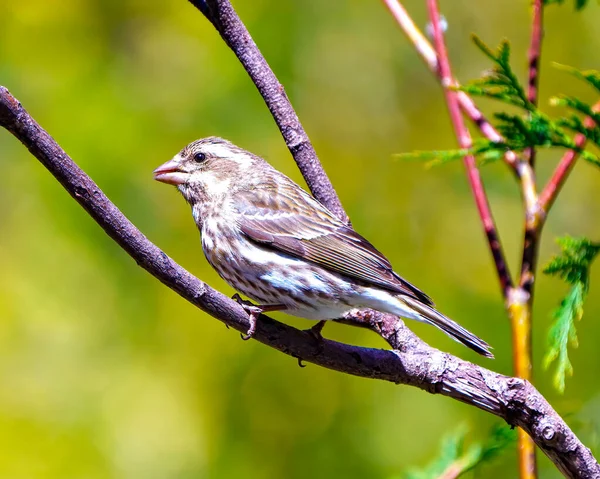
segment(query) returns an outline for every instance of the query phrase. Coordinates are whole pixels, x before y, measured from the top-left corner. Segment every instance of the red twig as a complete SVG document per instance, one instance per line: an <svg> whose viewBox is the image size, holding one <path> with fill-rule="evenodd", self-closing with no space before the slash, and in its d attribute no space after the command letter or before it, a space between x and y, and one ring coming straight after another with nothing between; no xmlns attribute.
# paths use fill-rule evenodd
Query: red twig
<svg viewBox="0 0 600 479"><path fill-rule="evenodd" d="M533 5L533 10L532 31L530 47L528 53L529 70L528 83L528 89L527 96L529 101L534 104L537 104L538 91L539 66L541 55L541 49L543 34L543 0L534 0Z"/></svg>
<svg viewBox="0 0 600 479"><path fill-rule="evenodd" d="M473 157L466 156L464 160L477 204L494 256L512 327L515 372L520 377L531 379L531 319L534 279L540 235L547 213L573 165L577 155L575 151L568 152L563 158L542 194L538 196L535 176L534 161L535 150L525 151L526 159L521 159L513 151L506 151L504 161L513 169L520 183L525 212L525 231L519 284L513 288L510 274L505 280L497 258L502 258L502 249L494 249L494 242L489 233L498 238L477 169ZM503 138L488 121L466 93L448 90L458 84L452 76L442 33L439 24L440 18L437 0L427 0L434 38L435 50L417 29L409 15L397 0L384 0L385 5L431 70L441 81L444 88L450 114L461 148L468 148L471 144L471 139L460 115L459 108L469 117L490 141L503 142ZM536 104L538 99L539 64L543 31L543 0L534 0L532 38L529 54L529 75L528 100ZM520 477L531 479L536 477L535 451L533 442L520 429L519 434L519 459ZM583 147L584 139L578 135L575 139L578 148ZM590 119L586 119L586 126L590 127Z"/></svg>
<svg viewBox="0 0 600 479"><path fill-rule="evenodd" d="M496 266L497 272L504 297L507 297L509 290L512 286L512 282L491 210L482 180L473 155L465 155L464 162L468 178L475 200L476 204ZM472 146L472 140L461 113L457 92L450 88L455 86L451 71L443 35L440 25L440 15L436 0L427 0L431 20L435 46L437 54L439 72L449 112L458 142L460 147L467 149Z"/></svg>
<svg viewBox="0 0 600 479"><path fill-rule="evenodd" d="M558 194L565 182L576 161L579 153L575 150L569 150L563 156L545 187L540 195L539 202L540 209L546 214L552 206ZM582 134L576 134L574 141L577 148L583 148L586 142L586 137ZM586 117L583 123L586 128L592 128L596 125L590 117ZM591 108L595 112L600 112L600 100Z"/></svg>
<svg viewBox="0 0 600 479"><path fill-rule="evenodd" d="M577 478L600 477L600 467L589 449L585 447L551 406L531 384L523 380L504 376L436 350L428 346L395 317L371 311L365 318L361 313L345 318L357 326L368 327L382 336L396 351L358 347L323 339L316 342L313 335L262 316L256 332L255 339L286 354L333 370L367 378L414 386L426 391L447 396L501 417L509 423L524 428L562 473L569 477ZM5 128L24 144L112 239L144 269L192 304L239 331L244 332L249 328L248 316L241 306L193 276L147 239L104 194L98 187L4 87L0 86L0 127Z"/></svg>
<svg viewBox="0 0 600 479"><path fill-rule="evenodd" d="M408 13L398 0L383 0L383 2L404 33L411 42L432 73L441 78L437 54L429 42L417 27ZM503 138L477 107L469 96L463 92L457 92L458 101L462 110L489 140L497 142L502 142ZM519 175L517 168L518 159L514 152L508 150L504 157L505 162ZM458 84L454 78L452 80L454 84Z"/></svg>
<svg viewBox="0 0 600 479"><path fill-rule="evenodd" d="M527 95L528 99L532 104L537 105L538 101L538 87L541 52L543 32L543 0L534 0L533 4L532 29L530 47L528 53L528 88ZM536 149L532 147L526 150L525 155L532 168L535 164Z"/></svg>
<svg viewBox="0 0 600 479"><path fill-rule="evenodd" d="M436 53L428 41L415 24L410 16L398 0L383 0L383 2L408 38L412 42L416 49L431 71L435 72L439 72L438 67L438 59Z"/></svg>
<svg viewBox="0 0 600 479"><path fill-rule="evenodd" d="M568 150L563 156L560 161L548 182L541 193L539 201L540 207L546 212L551 208L560 190L564 184L575 163L579 153L574 150ZM580 149L586 144L586 137L579 133L575 138L575 143Z"/></svg>

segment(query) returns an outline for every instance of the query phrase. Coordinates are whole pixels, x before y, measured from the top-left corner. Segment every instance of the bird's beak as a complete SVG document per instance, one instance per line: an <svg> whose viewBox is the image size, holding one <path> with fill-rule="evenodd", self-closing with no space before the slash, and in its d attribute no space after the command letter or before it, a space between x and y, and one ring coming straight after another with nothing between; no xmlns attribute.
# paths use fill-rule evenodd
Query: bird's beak
<svg viewBox="0 0 600 479"><path fill-rule="evenodd" d="M160 166L153 171L154 179L161 182L174 185L176 186L187 182L189 175L189 173L182 171L179 156L176 157Z"/></svg>

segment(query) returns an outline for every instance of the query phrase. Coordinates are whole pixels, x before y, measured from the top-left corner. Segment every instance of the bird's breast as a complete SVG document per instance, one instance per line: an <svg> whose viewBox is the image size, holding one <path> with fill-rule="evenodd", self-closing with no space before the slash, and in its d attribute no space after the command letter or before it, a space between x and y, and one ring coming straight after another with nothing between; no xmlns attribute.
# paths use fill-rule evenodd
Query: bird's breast
<svg viewBox="0 0 600 479"><path fill-rule="evenodd" d="M228 260L233 253L235 243L239 241L241 233L234 218L229 220L223 217L216 217L212 215L208 215L203 218L201 233L203 250L212 266L216 267L214 262L219 261Z"/></svg>

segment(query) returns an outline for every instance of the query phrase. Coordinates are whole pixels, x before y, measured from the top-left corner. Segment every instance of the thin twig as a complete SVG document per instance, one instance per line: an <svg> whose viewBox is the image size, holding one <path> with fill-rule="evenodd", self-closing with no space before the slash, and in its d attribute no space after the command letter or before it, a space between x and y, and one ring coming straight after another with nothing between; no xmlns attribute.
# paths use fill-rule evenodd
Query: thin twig
<svg viewBox="0 0 600 479"><path fill-rule="evenodd" d="M421 31L417 27L408 13L400 2L396 0L383 0L383 2L408 38L427 65L430 70L435 73L439 73L439 66L437 54Z"/></svg>
<svg viewBox="0 0 600 479"><path fill-rule="evenodd" d="M413 45L432 73L440 78L439 60L433 47L418 28L406 10L398 0L382 0L402 30ZM462 110L489 140L496 142L502 142L503 138L477 107L471 98L464 92L457 92L458 101ZM504 160L511 168L516 169L518 159L514 152L508 150L504 156ZM454 85L458 85L458 82L453 77L452 81Z"/></svg>
<svg viewBox="0 0 600 479"><path fill-rule="evenodd" d="M344 222L350 222L335 191L318 158L316 153L285 92L284 88L274 74L241 20L228 0L188 0L202 12L218 31L226 43L236 55L259 91L271 113L311 192L317 199Z"/></svg>
<svg viewBox="0 0 600 479"><path fill-rule="evenodd" d="M433 34L433 38L439 64L439 72L444 89L448 106L457 137L461 148L469 148L471 144L471 139L462 117L456 93L450 87L455 87L451 71L443 34L440 24L440 15L437 0L427 0L428 7ZM513 301L517 295L512 285L512 279L506 269L504 270L505 278L500 273L500 269L496 261L496 267L511 318L514 319L514 313L519 312L518 321L513 320L514 356L516 366L524 361L529 368L524 368L527 376L521 376L517 366L517 376L529 379L530 375L530 314L523 314L530 311L528 301L523 308L518 309L513 305ZM522 479L529 479L535 476L535 450L532 440L520 429L519 434L519 462ZM519 167L521 183L523 187L524 199L530 198L531 203L535 207L537 200L534 177L531 168L523 168L524 163L520 162ZM475 174L479 176L474 157L468 154L465 158L465 163L470 178ZM525 252L536 251L537 240L527 235L525 240L530 240L524 248ZM485 218L480 209L480 214L485 225L490 223L491 215L490 211L490 219ZM478 188L473 187L473 191L476 197L479 192ZM495 226L492 231L498 238ZM527 219L531 211L527 210ZM485 194L481 185L481 193Z"/></svg>
<svg viewBox="0 0 600 479"><path fill-rule="evenodd" d="M543 33L543 0L533 0L532 29L530 45L528 53L528 83L527 98L532 104L537 105L538 101L538 93L539 73ZM536 153L535 148L531 147L526 150L526 157L532 167L535 165L535 159Z"/></svg>
<svg viewBox="0 0 600 479"><path fill-rule="evenodd" d="M414 46L432 72L441 80L438 56L431 45L418 29L410 16L398 0L383 0L392 15ZM509 150L504 153L504 161L515 173L521 184L521 193L527 210L532 211L536 210L537 196L535 192L535 176L530 164L522 160L513 151ZM473 101L465 92L458 91L457 96L461 109L479 129L485 137L494 142L501 143L505 142L503 137L486 118ZM458 85L457 79L452 78L452 85Z"/></svg>
<svg viewBox="0 0 600 479"><path fill-rule="evenodd" d="M402 321L392 316L374 312L367 312L346 318L344 322L371 329L383 337L396 351L357 347L328 340L316 341L313 334L290 327L264 316L260 317L255 337L259 341L290 356L337 371L358 376L414 386L426 391L450 397L496 415L528 432L559 470L568 477L577 478L600 477L600 467L588 448L583 445L566 424L534 387L526 381L501 375L431 348L413 334ZM241 306L193 276L147 239L118 209L89 177L76 165L47 132L43 130L12 95L4 87L0 87L0 125L12 133L50 172L113 240L134 259L136 263L189 302L238 331L246 332L249 326L248 317Z"/></svg>
<svg viewBox="0 0 600 479"><path fill-rule="evenodd" d="M539 201L540 207L546 214L552 206L576 162L579 155L576 150L568 150L561 159L545 187L541 192ZM586 137L582 134L577 134L574 140L575 143L578 148L583 148L586 142Z"/></svg>
<svg viewBox="0 0 600 479"><path fill-rule="evenodd" d="M448 466L441 474L437 475L436 479L456 479L460 477L465 471L464 459L459 459Z"/></svg>
<svg viewBox="0 0 600 479"><path fill-rule="evenodd" d="M521 285L512 290L507 303L508 312L511 323L511 330L513 354L513 368L515 376L531 381L532 375L532 343L531 339L532 297ZM536 478L537 474L535 451L534 443L524 430L519 429L517 445L519 469L519 478L524 479ZM533 239L530 244L538 245L537 239ZM526 241L529 240L529 234L526 230Z"/></svg>
<svg viewBox="0 0 600 479"><path fill-rule="evenodd" d="M521 276L519 287L513 291L511 299L508 303L509 314L511 318L513 343L513 352L516 376L531 380L532 361L531 340L533 296L533 289L539 244L543 227L548 213L574 165L579 153L575 150L569 150L563 156L536 203L535 209L527 208ZM535 477L535 455L534 448L531 438L519 431L519 452L520 474L523 478ZM586 141L585 135L579 134L573 139L578 149L584 148ZM596 123L589 117L585 117L584 122L585 128L593 128ZM600 111L600 101L593 106L593 111Z"/></svg>
<svg viewBox="0 0 600 479"><path fill-rule="evenodd" d="M467 175L494 260L503 295L506 298L512 285L512 281L495 223L480 174L473 155L465 155L464 160ZM438 61L438 69L452 123L457 137L460 148L469 149L472 145L471 137L463 119L460 109L457 92L452 89L455 85L451 71L443 35L440 24L440 16L436 0L428 0L428 6Z"/></svg>
<svg viewBox="0 0 600 479"><path fill-rule="evenodd" d="M535 278L537 266L539 245L541 240L541 230L545 217L545 212L539 206L534 173L536 154L536 150L533 146L525 149L524 156L531 172L531 184L526 184L527 178L520 178L524 191L529 191L531 198L536 201L533 204L525 201L525 222L521 268L518 295L527 298L525 302L520 300L513 302L508 305L512 325L513 351L516 376L532 380L532 316ZM533 105L538 105L538 93L539 73L543 32L543 0L533 0L531 39L528 54L528 80L527 99ZM537 475L537 465L534 442L523 431L519 430L518 445L519 479L535 479Z"/></svg>
<svg viewBox="0 0 600 479"><path fill-rule="evenodd" d="M563 156L545 187L542 191L539 198L539 204L540 208L544 213L545 218L573 167L579 154L576 150L569 150ZM586 137L582 134L577 134L573 140L578 149L582 149L586 143ZM585 128L595 128L595 123L590 117L586 117L583 122ZM600 100L591 108L595 112L600 112ZM543 225L542 221L539 228Z"/></svg>
<svg viewBox="0 0 600 479"><path fill-rule="evenodd" d="M532 27L531 40L528 55L529 68L528 81L528 87L527 96L529 101L533 104L537 104L538 100L539 66L540 62L543 34L543 0L533 0Z"/></svg>
<svg viewBox="0 0 600 479"><path fill-rule="evenodd" d="M533 300L533 286L541 231L549 208L571 169L577 155L574 151L568 152L563 159L540 197L538 197L534 168L535 152L532 148L524 155L529 161L521 159L512 151L507 151L504 156L504 160L515 172L520 184L525 213L525 230L520 279L517 287L503 288L507 308L511 322L515 374L526 379L531 379L531 315ZM445 87L458 85L457 81L452 77L449 68L444 69L445 48L443 44L443 37L439 27L439 13L436 2L429 1L430 9L435 12L431 17L437 53L418 29L398 0L382 0L432 72L438 76ZM539 61L541 52L543 1L535 0L532 39L529 55L529 80L528 99L536 105L538 96ZM488 121L465 92L457 92L457 101L465 114L471 119L488 139L495 142L503 142L503 138ZM529 437L519 430L519 458L521 478L536 478L535 449ZM449 103L450 114L455 125L456 108L451 108ZM576 142L578 148L584 144L583 140L577 135ZM457 131L459 139L466 136Z"/></svg>

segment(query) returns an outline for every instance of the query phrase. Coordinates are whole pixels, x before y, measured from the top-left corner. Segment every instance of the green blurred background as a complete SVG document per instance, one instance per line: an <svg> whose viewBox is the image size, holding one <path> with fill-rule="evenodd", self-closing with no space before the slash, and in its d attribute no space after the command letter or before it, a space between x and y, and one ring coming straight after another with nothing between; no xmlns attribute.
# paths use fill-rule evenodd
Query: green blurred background
<svg viewBox="0 0 600 479"><path fill-rule="evenodd" d="M474 408L411 388L348 376L311 366L300 370L295 360L253 341L242 343L239 334L197 310L144 272L118 248L11 134L0 130L0 477L5 478L304 478L308 477L399 478L408 467L424 465L436 455L441 438L464 423L470 428L469 440L484 438L497 419ZM456 145L440 88L380 2L359 0L317 1L237 0L235 6L289 94L356 228L387 254L398 271L430 294L442 310L494 345L496 360L487 362L432 328L412 323L411 327L430 344L503 373L511 374L510 332L491 262L461 163L435 168L395 160L392 154L417 149L443 149ZM193 139L219 134L258 154L299 182L300 176L268 112L247 75L209 23L187 1L153 2L138 0L1 1L0 6L0 80L149 238L185 267L227 295L234 292L207 266L189 209L174 189L153 181L151 171ZM590 448L599 454L600 360L596 345L600 336L600 265L594 271L584 320L578 325L581 346L570 354L576 372L563 396L553 390L550 373L541 369L551 312L567 289L560 281L539 277L534 321L535 383ZM452 0L441 4L449 22L448 45L456 75L465 81L491 66L469 41L472 31L494 46L504 37L512 40L515 66L524 78L530 14L528 1L480 2ZM570 93L595 102L593 91L551 66L551 60L583 68L598 68L600 8L593 2L584 13L574 13L572 3L547 8L540 103L546 108L551 94ZM541 249L542 264L557 250L552 238L566 233L600 239L599 171L579 163L552 212ZM483 174L513 271L517 267L522 225L519 190L504 164L486 166ZM325 336L359 345L386 346L376 335L334 324L326 328ZM515 477L515 455L512 449L493 464L478 471L475 477ZM546 180L561 152L543 152L538 160L540 180ZM427 23L423 2L405 2L419 25ZM541 477L559 477L545 457L541 462ZM304 329L313 323L280 315L281 319Z"/></svg>

